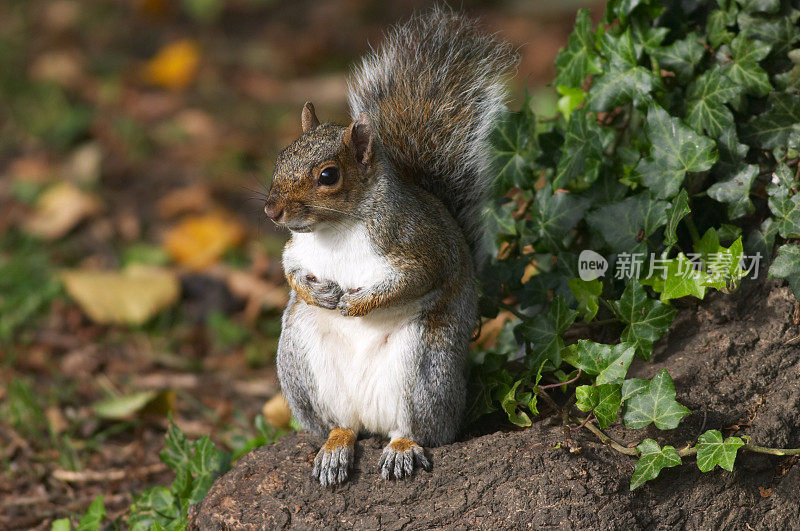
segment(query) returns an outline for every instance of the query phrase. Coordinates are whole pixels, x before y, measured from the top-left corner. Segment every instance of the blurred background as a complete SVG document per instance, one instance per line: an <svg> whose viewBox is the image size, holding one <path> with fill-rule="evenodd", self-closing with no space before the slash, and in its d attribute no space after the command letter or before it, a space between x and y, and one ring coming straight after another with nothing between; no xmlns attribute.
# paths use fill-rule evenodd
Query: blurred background
<svg viewBox="0 0 800 531"><path fill-rule="evenodd" d="M82 512L101 493L111 519L123 514L135 494L150 485L169 483L173 475L158 459L169 414L189 437L207 435L235 457L291 428L280 406L273 359L287 292L279 263L284 236L264 220L263 195L269 187L275 153L299 135L301 104L312 99L322 120L346 122L345 83L348 68L371 45L379 45L383 29L431 2L359 0L3 0L0 4L0 529L47 528L55 518ZM465 0L459 6L482 19L486 28L519 46L523 60L512 87L514 109L529 89L537 113L544 117L555 115L554 58L570 33L576 9L588 5L597 19L603 3L572 0Z"/></svg>

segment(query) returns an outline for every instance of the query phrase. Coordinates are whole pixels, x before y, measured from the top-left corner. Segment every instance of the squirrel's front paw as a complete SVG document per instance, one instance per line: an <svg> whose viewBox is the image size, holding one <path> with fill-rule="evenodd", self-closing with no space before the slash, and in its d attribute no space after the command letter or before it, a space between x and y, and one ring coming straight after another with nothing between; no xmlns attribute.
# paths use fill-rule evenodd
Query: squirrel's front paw
<svg viewBox="0 0 800 531"><path fill-rule="evenodd" d="M409 439L403 438L395 438L384 449L381 455L379 463L379 467L382 477L387 480L392 478L396 479L400 479L411 476L416 468L420 467L430 471L431 467L430 462L425 455L422 447Z"/></svg>
<svg viewBox="0 0 800 531"><path fill-rule="evenodd" d="M342 295L338 303L337 307L343 316L361 317L369 313L370 309L368 303L368 298L365 293L361 288L358 288L353 290L349 290Z"/></svg>
<svg viewBox="0 0 800 531"><path fill-rule="evenodd" d="M354 460L355 433L350 429L334 428L331 432L328 440L319 451L314 461L312 477L320 482L323 487L338 485L346 481L353 466Z"/></svg>
<svg viewBox="0 0 800 531"><path fill-rule="evenodd" d="M316 304L321 307L327 309L336 309L342 296L343 292L342 288L334 281L319 281L314 277L309 275L306 280L309 282L309 290Z"/></svg>

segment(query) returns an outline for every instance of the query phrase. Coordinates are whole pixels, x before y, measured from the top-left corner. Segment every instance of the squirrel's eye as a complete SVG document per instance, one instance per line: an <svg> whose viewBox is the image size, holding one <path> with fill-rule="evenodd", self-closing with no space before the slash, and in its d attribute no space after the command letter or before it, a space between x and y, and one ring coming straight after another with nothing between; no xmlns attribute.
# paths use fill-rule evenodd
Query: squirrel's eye
<svg viewBox="0 0 800 531"><path fill-rule="evenodd" d="M339 180L339 173L338 169L334 166L329 166L321 171L319 175L319 184L325 186L332 186L336 184Z"/></svg>

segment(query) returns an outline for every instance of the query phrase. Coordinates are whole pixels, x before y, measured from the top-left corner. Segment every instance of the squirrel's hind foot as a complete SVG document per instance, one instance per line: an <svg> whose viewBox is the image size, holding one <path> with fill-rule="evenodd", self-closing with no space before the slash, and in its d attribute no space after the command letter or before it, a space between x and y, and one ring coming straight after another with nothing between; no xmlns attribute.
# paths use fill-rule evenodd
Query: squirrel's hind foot
<svg viewBox="0 0 800 531"><path fill-rule="evenodd" d="M338 485L347 480L354 463L354 450L356 435L351 429L334 428L330 433L327 441L319 451L314 461L312 477L320 482L323 487Z"/></svg>
<svg viewBox="0 0 800 531"><path fill-rule="evenodd" d="M415 468L421 467L428 471L431 469L431 463L425 455L423 448L411 440L404 438L395 438L385 447L381 455L379 463L379 469L384 480L388 480L392 478L396 479L400 479L411 476L414 472Z"/></svg>

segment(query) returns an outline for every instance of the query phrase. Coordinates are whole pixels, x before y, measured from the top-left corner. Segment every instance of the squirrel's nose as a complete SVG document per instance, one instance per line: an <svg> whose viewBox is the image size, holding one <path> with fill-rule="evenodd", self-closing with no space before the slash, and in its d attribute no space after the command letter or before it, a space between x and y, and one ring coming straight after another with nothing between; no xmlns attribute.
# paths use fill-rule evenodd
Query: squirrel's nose
<svg viewBox="0 0 800 531"><path fill-rule="evenodd" d="M265 212L268 217L273 221L277 221L282 216L283 212L283 208L276 204L272 204L268 202L265 206Z"/></svg>
<svg viewBox="0 0 800 531"><path fill-rule="evenodd" d="M272 203L268 201L265 205L264 210L266 214L271 220L276 221L282 216L283 212L283 208L276 203Z"/></svg>

